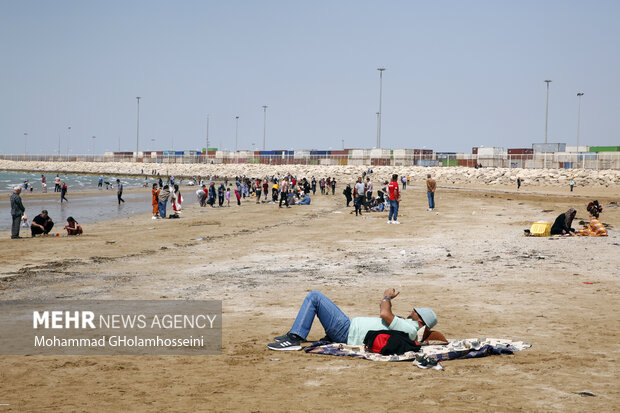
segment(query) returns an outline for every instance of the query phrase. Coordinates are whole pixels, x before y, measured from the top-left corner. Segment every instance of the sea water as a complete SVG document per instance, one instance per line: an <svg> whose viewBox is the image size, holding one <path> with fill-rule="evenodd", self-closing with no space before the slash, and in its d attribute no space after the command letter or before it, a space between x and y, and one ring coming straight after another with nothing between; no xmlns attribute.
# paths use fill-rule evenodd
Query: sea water
<svg viewBox="0 0 620 413"><path fill-rule="evenodd" d="M85 190L97 190L99 175L58 174L61 180L66 182L68 187L67 197L70 201L60 203L60 192L56 193L56 197L48 199L29 199L29 194L40 194L42 190L40 173L7 172L0 170L0 211L5 211L0 217L0 231L10 230L11 223L9 198L13 187L22 183L27 179L33 186L33 192L23 190L21 195L29 222L45 208L56 225L51 232L65 233L64 228L67 217L71 216L82 225L89 223L127 217L142 213L150 213L152 209L151 202L152 198L151 189L152 184L158 181L154 178L127 178L119 177L125 188L142 188L143 193L127 193L122 196L125 202L118 205L115 185L110 185L110 189L106 190L104 184L100 196L86 196L74 191ZM54 192L54 174L46 174L48 194ZM103 180L112 183L116 183L116 177L105 175ZM21 236L30 236L29 228L21 228ZM146 182L148 187L142 187Z"/></svg>

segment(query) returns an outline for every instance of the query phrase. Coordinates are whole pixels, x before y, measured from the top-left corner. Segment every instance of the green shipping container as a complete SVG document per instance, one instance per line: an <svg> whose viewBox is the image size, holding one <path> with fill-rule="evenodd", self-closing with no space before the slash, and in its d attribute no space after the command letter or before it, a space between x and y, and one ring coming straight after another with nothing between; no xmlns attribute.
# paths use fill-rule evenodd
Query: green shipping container
<svg viewBox="0 0 620 413"><path fill-rule="evenodd" d="M211 152L213 151L217 151L217 148L208 148L207 150Z"/></svg>
<svg viewBox="0 0 620 413"><path fill-rule="evenodd" d="M442 166L446 167L447 166L459 166L459 164L457 159L443 159L442 162Z"/></svg>
<svg viewBox="0 0 620 413"><path fill-rule="evenodd" d="M591 146L590 148L590 152L616 152L620 151L620 146Z"/></svg>

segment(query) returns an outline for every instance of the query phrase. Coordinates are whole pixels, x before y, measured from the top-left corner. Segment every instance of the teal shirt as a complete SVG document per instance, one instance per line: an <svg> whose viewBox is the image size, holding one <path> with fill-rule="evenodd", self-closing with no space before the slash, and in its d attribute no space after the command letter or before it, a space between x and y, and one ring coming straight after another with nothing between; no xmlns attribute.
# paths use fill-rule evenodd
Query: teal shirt
<svg viewBox="0 0 620 413"><path fill-rule="evenodd" d="M389 326L379 317L359 317L351 319L347 342L348 345L363 345L363 341L368 331L379 330L395 330L407 333L411 340L416 340L419 327L418 322L410 319L405 319L395 316L392 322Z"/></svg>

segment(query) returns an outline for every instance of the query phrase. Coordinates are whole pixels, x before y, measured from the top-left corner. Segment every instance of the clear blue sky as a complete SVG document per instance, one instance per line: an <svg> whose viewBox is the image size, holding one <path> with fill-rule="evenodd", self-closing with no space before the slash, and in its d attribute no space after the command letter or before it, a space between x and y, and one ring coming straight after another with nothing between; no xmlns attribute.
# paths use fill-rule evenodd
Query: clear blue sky
<svg viewBox="0 0 620 413"><path fill-rule="evenodd" d="M267 149L340 149L343 138L347 148L375 146L380 65L388 68L384 74L382 146L390 148L428 147L440 151L469 151L472 146L526 147L543 140L545 117L545 79L552 79L549 116L549 140L575 144L577 124L577 91L583 91L581 143L593 145L620 145L620 1L266 1L4 1L0 2L0 82L0 153L24 153L23 133L28 133L28 153L56 153L60 133L62 154L67 152L67 126L71 126L70 153L89 153L95 135L95 151L116 150L135 151L136 123L136 96L141 96L140 150L193 149L205 147L206 118L209 113L211 146L234 149L235 116L239 116L239 149L261 149L263 132L263 105L268 105Z"/></svg>

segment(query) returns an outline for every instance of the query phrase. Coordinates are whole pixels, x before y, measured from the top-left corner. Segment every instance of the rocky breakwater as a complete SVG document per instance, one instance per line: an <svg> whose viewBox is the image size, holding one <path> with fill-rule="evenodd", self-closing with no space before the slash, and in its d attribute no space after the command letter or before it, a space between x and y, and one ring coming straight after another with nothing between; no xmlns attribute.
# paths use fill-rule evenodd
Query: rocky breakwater
<svg viewBox="0 0 620 413"><path fill-rule="evenodd" d="M27 171L36 171L51 173L81 173L97 175L130 176L150 175L154 169L163 176L172 175L181 178L196 178L212 175L233 177L237 176L260 177L275 175L293 174L299 178L311 178L334 177L340 183L351 183L366 170L372 168L374 172L374 179L388 179L392 173L408 176L415 182L423 181L429 172L441 184L468 185L514 185L520 177L525 186L567 186L572 176L578 186L603 186L620 185L620 170L553 169L487 168L478 169L462 167L412 167L333 165L277 165L255 164L167 164L116 162L49 162L0 160L0 170Z"/></svg>

